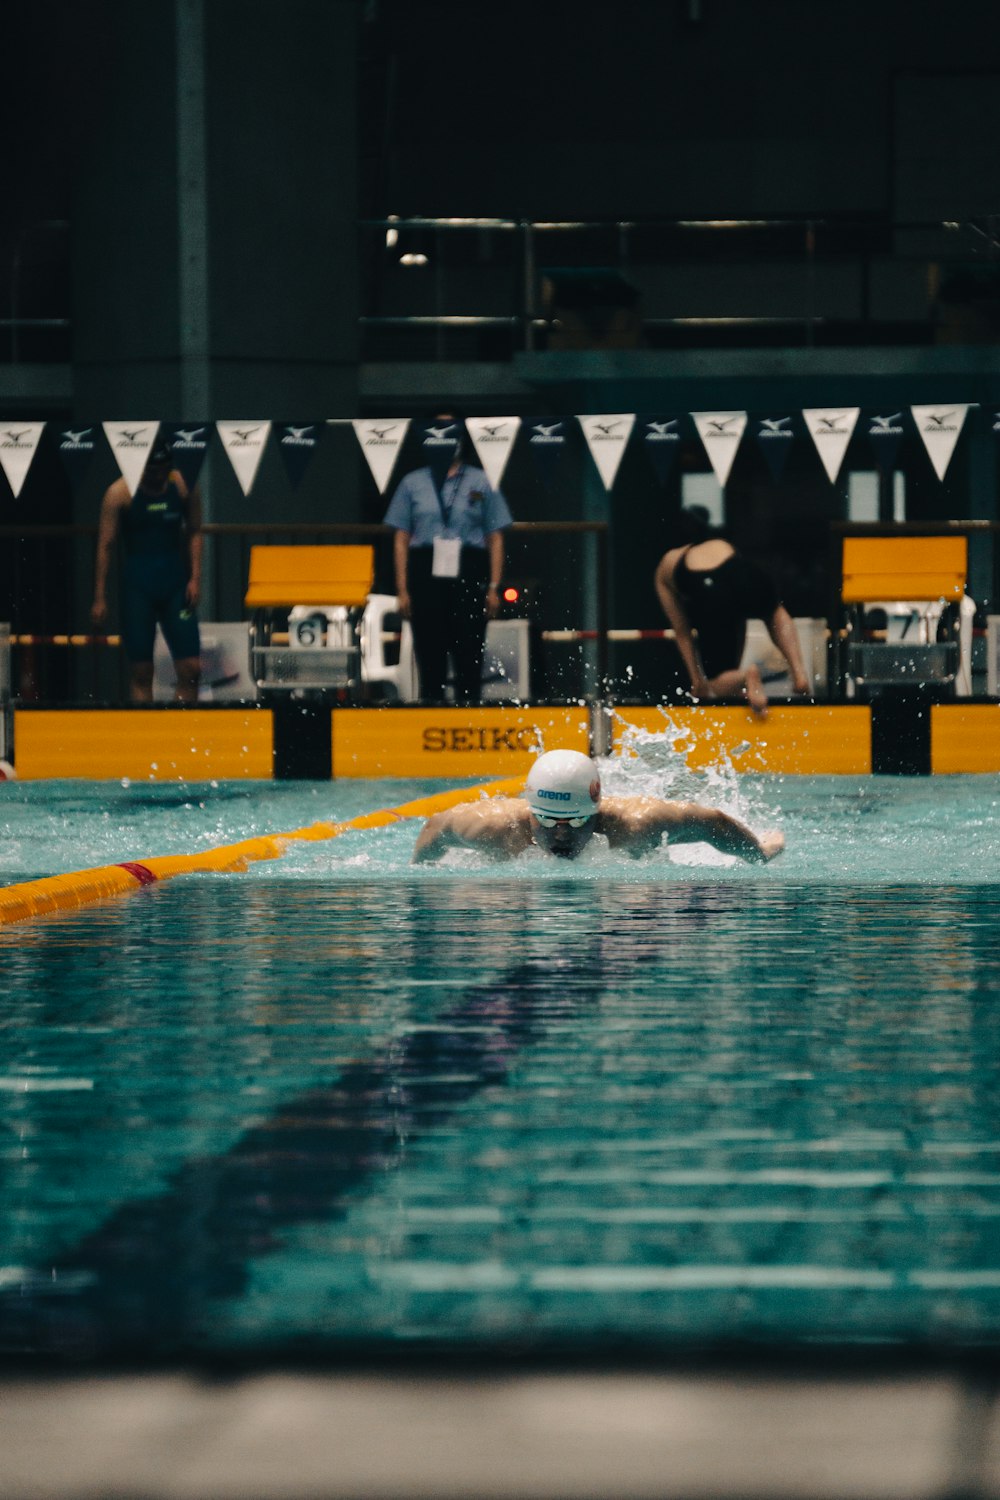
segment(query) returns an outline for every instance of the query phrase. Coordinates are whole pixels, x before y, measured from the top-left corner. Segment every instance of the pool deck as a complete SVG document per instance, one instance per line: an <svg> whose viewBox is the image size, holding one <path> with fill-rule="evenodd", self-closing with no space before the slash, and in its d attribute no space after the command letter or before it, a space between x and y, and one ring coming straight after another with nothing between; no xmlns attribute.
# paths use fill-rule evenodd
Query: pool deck
<svg viewBox="0 0 1000 1500"><path fill-rule="evenodd" d="M943 1369L879 1376L765 1372L757 1373L507 1373L451 1376L267 1372L236 1379L209 1379L182 1373L0 1380L0 1487L8 1500L90 1500L112 1497L177 1500L447 1500L585 1500L685 1500L709 1496L716 1500L959 1500L1000 1495L1000 1381Z"/></svg>

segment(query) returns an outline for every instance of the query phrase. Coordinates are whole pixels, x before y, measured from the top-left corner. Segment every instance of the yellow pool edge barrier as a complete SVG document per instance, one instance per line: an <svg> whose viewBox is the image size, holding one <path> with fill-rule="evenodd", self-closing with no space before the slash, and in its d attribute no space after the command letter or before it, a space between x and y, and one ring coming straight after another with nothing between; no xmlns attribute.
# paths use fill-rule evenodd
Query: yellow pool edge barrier
<svg viewBox="0 0 1000 1500"><path fill-rule="evenodd" d="M393 808L382 809L338 823L321 822L290 832L266 835L188 855L161 856L112 864L0 888L0 927L130 894L145 886L191 872L241 873L253 862L280 858L292 842L330 840L348 831L387 826L406 819L427 817L448 808L485 797L515 795L522 791L526 777L520 776L431 795Z"/></svg>

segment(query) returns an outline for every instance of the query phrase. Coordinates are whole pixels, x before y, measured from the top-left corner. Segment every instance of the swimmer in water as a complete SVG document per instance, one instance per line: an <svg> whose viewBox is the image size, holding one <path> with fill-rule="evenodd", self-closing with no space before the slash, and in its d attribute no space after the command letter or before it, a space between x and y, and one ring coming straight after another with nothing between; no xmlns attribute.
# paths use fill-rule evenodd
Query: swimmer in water
<svg viewBox="0 0 1000 1500"><path fill-rule="evenodd" d="M612 796L602 799L599 771L594 761L576 750L557 750L540 755L529 773L523 798L499 798L458 806L432 816L420 831L413 854L413 863L436 861L451 847L476 849L495 859L513 859L533 845L556 857L574 859L597 833L603 835L611 848L638 857L658 849L665 835L669 844L702 843L751 863L763 863L775 857L784 847L784 835L775 831L759 836L724 812L695 804L642 796Z"/></svg>

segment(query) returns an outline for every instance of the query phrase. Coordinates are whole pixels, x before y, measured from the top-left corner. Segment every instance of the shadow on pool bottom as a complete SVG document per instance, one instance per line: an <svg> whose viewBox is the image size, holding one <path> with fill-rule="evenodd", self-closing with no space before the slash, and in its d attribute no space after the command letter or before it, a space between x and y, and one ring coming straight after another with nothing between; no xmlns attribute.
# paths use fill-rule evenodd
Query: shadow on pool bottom
<svg viewBox="0 0 1000 1500"><path fill-rule="evenodd" d="M410 1011L407 1024L373 1028L381 1053L340 1065L334 1081L254 1105L238 1135L181 1162L155 1191L102 1203L102 1218L59 1251L7 1272L0 1303L0 1362L20 1370L191 1367L231 1372L288 1365L432 1370L758 1364L928 1366L990 1359L1000 1330L1000 1281L994 1267L993 1169L967 1181L949 1170L918 1189L954 1187L933 1230L905 1202L887 1230L877 1216L927 1143L930 1120L944 1145L992 1153L996 1040L996 888L922 902L868 894L855 903L798 901L786 913L788 942L771 919L770 970L788 963L788 984L755 992L744 961L746 892L692 890L667 924L647 892L628 907L620 891L540 909L559 920L537 934L543 957L504 959L510 944L510 896L495 905L485 936L501 955L489 982L483 981L483 947L450 956L466 908L430 889L408 904L415 950L449 955L455 986ZM554 1160L558 1169L605 1146L595 1085L609 1083L614 1151L637 1132L641 1097L654 1133L672 1108L674 1132L728 1125L735 1139L777 1125L779 1098L806 1112L798 1183L788 1186L788 1158L770 1163L782 1195L772 1239L757 1247L704 1234L682 1258L598 1255L579 1224L545 1264L495 1250L502 1275L475 1295L442 1284L401 1287L390 1243L376 1256L337 1254L360 1230L346 1218L393 1190L397 1168L420 1169L420 1145L471 1154L470 1141L531 1125L541 1146L553 1139L544 1101L557 1058L566 1058L554 1113L588 1127ZM115 1130L127 1132L132 1091L169 1096L168 1070L138 1064L156 1034L181 1039L199 1058L211 1035L202 1001L191 1001L189 1031L162 999L126 1013L140 1050L123 1054L125 1029L95 1024L115 1017L123 980L115 968L91 1035L80 1041L81 1005L94 1003L94 986L70 986L40 1019L34 1010L48 968L27 968L24 1017L50 1045L72 1036L63 1082L72 1083L80 1047L94 1047L95 1070L112 1029L126 1085ZM795 1208L815 1186L814 1150L844 1152L844 1122L859 1132L860 1219L830 1235L827 1257L793 1253L828 1241L794 1236ZM107 1094L65 1094L30 1091L32 1140L47 1122L57 1144L51 1190L72 1193L95 1148L80 1120L92 1096L95 1125L109 1129ZM322 1310L308 1326L309 1297L289 1315L281 1294L299 1295L293 1274L261 1276L304 1230L314 1235L308 1274ZM739 915L732 963L707 968L696 996L691 978L706 950L718 957L724 920ZM479 1165L449 1186L449 1202L461 1206L474 1188L486 1195L499 1174ZM334 954L359 930L358 893L336 905ZM528 1159L509 1217L526 1219L541 1189ZM40 1153L15 1147L25 1203L38 1193ZM893 979L871 975L872 942L889 924ZM824 992L823 983L848 952L856 958L858 983ZM263 903L269 943L287 941L288 912ZM370 968L347 967L342 985L348 1004L362 975L386 977L381 953ZM147 973L157 907L149 908L134 973ZM277 1018L260 1028L257 990L246 1012L269 1057ZM662 1057L650 1073L650 1015L664 1025ZM216 1001L232 1029L240 997L226 992ZM218 1077L234 1054L217 1050L205 1076ZM954 1240L969 1201L978 1213L963 1226L972 1246ZM602 1065L607 1037L628 1049ZM202 911L206 932L218 936L217 911ZM386 902L371 900L371 920L386 919ZM955 1291L962 1276L980 1277L974 1291ZM719 1168L716 1137L703 1161ZM738 1182L729 1145L726 1184ZM680 975L682 990L669 999L670 975ZM920 1268L936 1238L937 1262ZM623 1088L638 1076L644 1093Z"/></svg>

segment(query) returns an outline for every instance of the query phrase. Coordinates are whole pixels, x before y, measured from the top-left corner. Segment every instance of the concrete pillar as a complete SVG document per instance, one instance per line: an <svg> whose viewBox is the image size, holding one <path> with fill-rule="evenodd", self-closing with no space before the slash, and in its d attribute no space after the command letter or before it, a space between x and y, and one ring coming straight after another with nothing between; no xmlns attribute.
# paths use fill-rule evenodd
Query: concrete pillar
<svg viewBox="0 0 1000 1500"><path fill-rule="evenodd" d="M358 320L356 97L359 0L146 0L111 5L114 58L105 104L82 165L73 217L75 300L75 416L82 422L109 418L318 420L357 412ZM205 479L208 519L219 521L291 519L352 520L358 517L352 465L339 464L336 513L330 511L331 484L305 484L293 493L269 454L251 498L243 497L223 455L217 453ZM92 519L106 472L80 500L77 519Z"/></svg>

